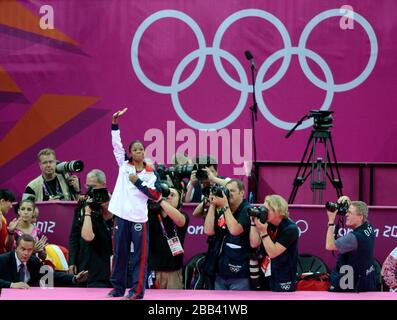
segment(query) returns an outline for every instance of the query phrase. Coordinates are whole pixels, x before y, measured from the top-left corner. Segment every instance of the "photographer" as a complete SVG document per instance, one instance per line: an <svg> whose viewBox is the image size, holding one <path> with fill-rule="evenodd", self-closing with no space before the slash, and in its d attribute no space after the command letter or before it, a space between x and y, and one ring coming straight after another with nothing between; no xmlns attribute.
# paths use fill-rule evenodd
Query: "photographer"
<svg viewBox="0 0 397 320"><path fill-rule="evenodd" d="M88 191L86 196L80 198L77 208L76 208L69 240L69 274L77 274L84 270L88 271L87 287L111 287L109 279L111 270L110 265L110 259L112 255L112 242L113 220L112 215L107 209L108 202L110 198L106 186L106 178L104 172L95 168L87 174L86 180L86 184Z"/></svg>
<svg viewBox="0 0 397 320"><path fill-rule="evenodd" d="M372 226L367 222L368 214L368 207L364 202L358 201L351 201L346 195L339 198L336 206L331 206L327 202L328 228L326 238L326 250L334 251L338 251L338 257L335 268L332 271L330 276L331 280L331 284L330 291L376 291L376 275L374 261L374 242L375 238ZM353 231L335 240L334 236L335 220L337 213L339 216L346 215L346 226L352 228ZM346 276L343 270L348 266L353 270L353 283L345 283Z"/></svg>
<svg viewBox="0 0 397 320"><path fill-rule="evenodd" d="M197 203L201 202L204 198L206 193L205 189L209 189L212 185L220 185L225 186L230 179L226 179L217 176L217 165L216 160L209 156L205 157L197 157L198 166L198 170L193 170L190 177L189 184L188 182L185 198L185 202L188 203L192 202Z"/></svg>
<svg viewBox="0 0 397 320"><path fill-rule="evenodd" d="M215 236L209 247L206 259L206 272L211 276L215 276L215 290L250 290L249 267L249 260L248 256L249 246L249 226L250 222L246 211L250 204L243 198L244 194L244 185L241 180L233 179L227 183L226 187L215 186L211 188L211 192L209 197L210 205L205 221L204 228L205 233L209 236Z"/></svg>
<svg viewBox="0 0 397 320"><path fill-rule="evenodd" d="M250 234L250 241L251 247L256 248L262 244L267 254L261 263L261 267L266 279L268 276L270 290L278 292L295 291L298 254L298 245L299 231L295 223L289 218L288 205L284 198L278 195L269 195L265 197L264 208L268 215L262 218L254 217L252 219Z"/></svg>
<svg viewBox="0 0 397 320"><path fill-rule="evenodd" d="M188 215L180 210L182 203L182 196L181 192L174 188L167 187L163 189L163 198L158 203L150 203L149 208L149 253L148 265L150 271L154 272L158 288L163 289L183 289L183 280L182 276L183 260L183 245L189 221Z"/></svg>
<svg viewBox="0 0 397 320"><path fill-rule="evenodd" d="M27 186L23 195L23 199L31 198L36 202L41 201L62 200L67 201L76 200L80 190L79 179L74 174L66 179L64 175L56 172L56 158L55 151L49 148L41 150L38 154L38 160L41 171L41 175L30 182Z"/></svg>

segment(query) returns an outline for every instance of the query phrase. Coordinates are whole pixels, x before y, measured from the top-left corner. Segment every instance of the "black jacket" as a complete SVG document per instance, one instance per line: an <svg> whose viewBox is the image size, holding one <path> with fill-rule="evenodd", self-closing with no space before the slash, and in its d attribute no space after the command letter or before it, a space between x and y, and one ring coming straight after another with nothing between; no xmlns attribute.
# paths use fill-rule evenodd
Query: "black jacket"
<svg viewBox="0 0 397 320"><path fill-rule="evenodd" d="M12 282L13 283L20 282L17 271L17 264L15 256L15 251L11 251L0 255L0 288L10 288ZM29 286L39 286L39 280L45 274L40 274L40 269L42 265L40 261L36 256L32 256L27 263L27 268L30 274L30 279L28 283ZM65 286L69 286L73 285L73 276L65 273L54 271L54 284L57 284Z"/></svg>

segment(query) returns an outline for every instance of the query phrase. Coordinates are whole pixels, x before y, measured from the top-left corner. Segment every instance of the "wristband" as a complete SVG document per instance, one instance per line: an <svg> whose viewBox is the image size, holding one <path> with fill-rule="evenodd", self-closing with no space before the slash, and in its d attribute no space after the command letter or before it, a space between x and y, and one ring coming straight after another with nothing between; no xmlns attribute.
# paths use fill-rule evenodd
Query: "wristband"
<svg viewBox="0 0 397 320"><path fill-rule="evenodd" d="M330 223L329 222L328 227L336 225L334 223Z"/></svg>
<svg viewBox="0 0 397 320"><path fill-rule="evenodd" d="M9 235L14 235L14 232L10 232L8 229L7 232Z"/></svg>
<svg viewBox="0 0 397 320"><path fill-rule="evenodd" d="M261 239L263 239L267 237L268 236L267 232L266 234L261 235Z"/></svg>
<svg viewBox="0 0 397 320"><path fill-rule="evenodd" d="M227 205L222 208L222 210L225 212L228 208L229 210L229 206Z"/></svg>
<svg viewBox="0 0 397 320"><path fill-rule="evenodd" d="M90 216L91 218L91 214L86 214L83 216Z"/></svg>

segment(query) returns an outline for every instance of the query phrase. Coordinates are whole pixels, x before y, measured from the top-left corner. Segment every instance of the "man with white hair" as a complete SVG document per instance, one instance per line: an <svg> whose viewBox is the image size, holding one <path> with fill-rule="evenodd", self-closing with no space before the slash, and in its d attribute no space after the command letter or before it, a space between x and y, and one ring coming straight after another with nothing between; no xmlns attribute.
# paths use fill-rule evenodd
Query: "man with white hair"
<svg viewBox="0 0 397 320"><path fill-rule="evenodd" d="M338 251L339 254L335 268L332 271L330 276L331 280L331 284L330 291L343 291L347 292L356 291L376 291L376 276L374 260L374 247L375 235L372 227L368 222L368 207L363 201L351 201L347 196L343 196L338 199L339 204L348 203L348 208L346 215L346 226L354 230L335 240L334 233L335 219L339 209L332 212L327 209L328 219L328 228L326 238L326 249L332 251Z"/></svg>
<svg viewBox="0 0 397 320"><path fill-rule="evenodd" d="M89 274L87 282L87 287L110 287L109 277L110 273L110 258L112 254L112 239L113 221L112 214L108 212L106 203L90 205L95 197L94 195L96 191L101 190L107 192L106 185L106 177L103 171L98 169L94 169L87 174L86 181L87 195L81 198L76 209L69 240L69 274L77 274L81 271L88 270Z"/></svg>

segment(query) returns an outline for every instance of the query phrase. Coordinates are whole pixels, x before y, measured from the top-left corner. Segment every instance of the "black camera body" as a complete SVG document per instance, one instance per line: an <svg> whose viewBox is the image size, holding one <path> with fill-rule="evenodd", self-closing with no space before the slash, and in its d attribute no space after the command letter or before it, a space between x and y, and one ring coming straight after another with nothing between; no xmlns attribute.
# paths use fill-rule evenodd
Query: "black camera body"
<svg viewBox="0 0 397 320"><path fill-rule="evenodd" d="M258 207L249 207L247 210L248 216L258 218L262 224L266 223L268 218L268 211L266 207L264 206L260 206Z"/></svg>
<svg viewBox="0 0 397 320"><path fill-rule="evenodd" d="M110 201L110 197L107 188L100 188L96 189L90 188L89 189L86 194L88 198L81 203L81 204L83 208L88 205L92 211L93 213L98 214L101 212L101 205Z"/></svg>
<svg viewBox="0 0 397 320"><path fill-rule="evenodd" d="M160 210L160 204L157 202L149 200L148 203L148 209L149 213L153 212L157 212L156 213ZM161 190L162 196L163 198L167 198L170 194L169 186L168 183L164 182L161 182L160 187L161 185Z"/></svg>
<svg viewBox="0 0 397 320"><path fill-rule="evenodd" d="M224 186L216 185L214 185L210 187L210 194L217 197L223 198L223 193L225 194L227 199L229 199L230 195L230 193L228 189Z"/></svg>
<svg viewBox="0 0 397 320"><path fill-rule="evenodd" d="M335 202L328 201L325 206L328 211L333 212L337 211L338 216L339 215L344 216L347 214L349 206L349 203L345 201L346 202L338 203L339 202L333 203Z"/></svg>
<svg viewBox="0 0 397 320"><path fill-rule="evenodd" d="M84 169L84 165L83 161L79 160L74 160L70 161L58 162L56 165L56 173L64 174L72 172L80 172Z"/></svg>
<svg viewBox="0 0 397 320"><path fill-rule="evenodd" d="M208 180L208 174L206 170L203 169L209 166L206 164L196 164L194 168L195 171L196 169L196 177L200 182L203 181Z"/></svg>
<svg viewBox="0 0 397 320"><path fill-rule="evenodd" d="M168 175L171 179L175 177L182 179L186 178L189 179L191 175L192 171L197 169L196 165L184 164L186 165L179 165L168 167L167 167L163 164L158 164L156 168L157 171L161 179L161 180L165 180Z"/></svg>
<svg viewBox="0 0 397 320"><path fill-rule="evenodd" d="M313 117L314 127L314 128L320 131L329 131L329 130L333 125L332 126L333 119L332 115L333 111L327 110L311 110L309 114L309 118Z"/></svg>
<svg viewBox="0 0 397 320"><path fill-rule="evenodd" d="M208 179L208 174L204 169L207 165L195 164L190 164L178 165L167 167L163 164L158 164L156 169L161 179L162 180L166 180L168 175L173 182L174 179L181 180L186 179L190 179L192 172L196 170L196 176L199 181L206 180Z"/></svg>

